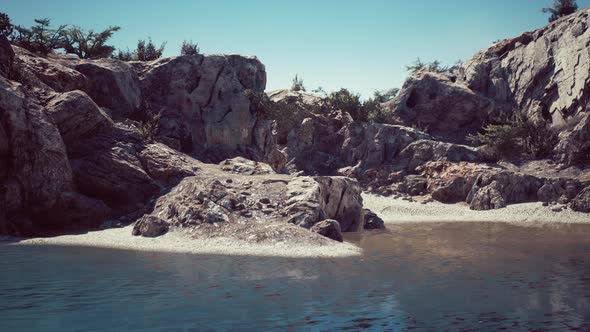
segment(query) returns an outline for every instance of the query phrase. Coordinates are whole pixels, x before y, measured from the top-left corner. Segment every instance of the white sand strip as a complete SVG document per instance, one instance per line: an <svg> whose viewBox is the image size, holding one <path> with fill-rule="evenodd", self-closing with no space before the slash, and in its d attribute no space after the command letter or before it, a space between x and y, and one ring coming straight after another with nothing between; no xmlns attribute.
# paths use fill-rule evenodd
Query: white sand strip
<svg viewBox="0 0 590 332"><path fill-rule="evenodd" d="M157 252L166 252L200 254L212 254L242 256L293 257L343 257L361 255L361 249L349 243L335 243L327 245L316 245L292 243L278 243L274 244L264 243L249 243L229 238L199 239L189 238L177 232L170 232L158 238L148 238L130 235L133 227L129 226L124 228L95 231L79 235L65 235L48 238L38 238L24 239L17 242L9 241L10 245L50 245L95 247Z"/></svg>
<svg viewBox="0 0 590 332"><path fill-rule="evenodd" d="M550 207L543 207L541 203L527 203L510 205L502 209L486 211L476 211L470 210L466 203L450 204L445 204L438 202L432 202L424 205L418 202L409 202L404 200L367 194L363 194L364 207L372 210L380 216L387 223L443 222L502 222L524 224L547 223L590 223L590 214L575 212L569 209L558 212L553 212Z"/></svg>

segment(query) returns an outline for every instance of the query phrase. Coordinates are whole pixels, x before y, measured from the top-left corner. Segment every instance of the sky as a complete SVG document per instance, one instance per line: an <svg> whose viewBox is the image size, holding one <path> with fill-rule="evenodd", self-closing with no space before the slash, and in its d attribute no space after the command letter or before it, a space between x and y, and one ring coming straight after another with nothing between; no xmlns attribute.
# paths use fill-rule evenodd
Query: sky
<svg viewBox="0 0 590 332"><path fill-rule="evenodd" d="M69 24L97 30L116 25L123 28L113 36L111 44L122 49L133 49L138 39L151 37L156 44L167 42L164 56L177 55L184 39L198 43L202 53L255 55L265 64L267 72L267 91L290 87L293 77L298 73L309 91L320 86L329 92L345 87L368 98L375 91L401 86L408 74L405 67L419 57L424 61L438 60L445 64L452 64L459 60L467 60L477 51L488 47L498 39L509 38L543 26L547 23L547 15L539 11L554 0L300 0L296 1L276 0L141 0L0 0L0 11L8 14L14 24L30 26L35 18L51 18L53 25ZM580 7L590 6L590 0L577 0Z"/></svg>

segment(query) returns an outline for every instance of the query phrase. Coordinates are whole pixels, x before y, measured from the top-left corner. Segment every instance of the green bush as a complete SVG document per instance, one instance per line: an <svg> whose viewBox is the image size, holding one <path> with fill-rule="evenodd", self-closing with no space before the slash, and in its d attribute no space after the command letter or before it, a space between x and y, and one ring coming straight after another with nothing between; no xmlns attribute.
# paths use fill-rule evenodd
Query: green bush
<svg viewBox="0 0 590 332"><path fill-rule="evenodd" d="M292 82L291 91L303 91L305 92L306 90L304 86L303 81L298 75L296 75Z"/></svg>
<svg viewBox="0 0 590 332"><path fill-rule="evenodd" d="M22 47L34 53L46 55L56 49L63 48L63 34L67 25L62 25L55 29L50 28L50 19L45 18L43 19L36 19L34 20L36 24L30 28L26 28L22 26L14 26L15 31L14 31L10 39L11 43L17 46Z"/></svg>
<svg viewBox="0 0 590 332"><path fill-rule="evenodd" d="M549 22L552 22L562 17L572 14L578 10L578 6L576 0L555 0L552 6L547 8L542 8L542 12L551 14L549 18Z"/></svg>
<svg viewBox="0 0 590 332"><path fill-rule="evenodd" d="M482 132L475 135L468 135L467 140L473 143L478 144L485 145L495 150L499 156L509 156L515 153L530 157L539 158L547 157L551 152L557 143L558 138L556 131L551 128L542 120L537 121L529 119L523 114L518 113L503 123L489 124L483 127Z"/></svg>
<svg viewBox="0 0 590 332"><path fill-rule="evenodd" d="M119 26L110 27L100 32L95 32L91 30L87 32L76 26L72 27L74 28L64 30L62 33L63 39L63 47L67 53L77 54L80 59L94 59L111 57L115 49L114 47L106 44L106 43L112 36L115 32L120 30Z"/></svg>
<svg viewBox="0 0 590 332"><path fill-rule="evenodd" d="M8 15L4 13L0 12L0 34L2 34L7 37L11 36L13 32L14 28L12 24Z"/></svg>
<svg viewBox="0 0 590 332"><path fill-rule="evenodd" d="M137 46L136 50L134 54L134 59L138 61L150 61L155 60L161 57L163 53L166 43L162 43L160 47L157 48L152 41L150 37L147 42L147 44L145 40L139 40Z"/></svg>
<svg viewBox="0 0 590 332"><path fill-rule="evenodd" d="M458 71L461 67L462 61L457 61L453 66L448 66L442 65L440 61L436 60L432 62L428 63L422 62L420 58L418 58L411 64L406 66L406 70L413 74L414 74L422 70L425 70L429 72L440 73L454 73Z"/></svg>
<svg viewBox="0 0 590 332"><path fill-rule="evenodd" d="M200 50L197 43L193 43L192 41L188 41L184 40L182 45L181 48L181 55L186 56L195 56L199 54Z"/></svg>

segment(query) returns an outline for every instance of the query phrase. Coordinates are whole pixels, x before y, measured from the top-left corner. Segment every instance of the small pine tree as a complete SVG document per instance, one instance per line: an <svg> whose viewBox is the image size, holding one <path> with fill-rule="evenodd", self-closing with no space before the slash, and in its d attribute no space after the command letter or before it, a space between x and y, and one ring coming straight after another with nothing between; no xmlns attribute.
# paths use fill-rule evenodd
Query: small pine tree
<svg viewBox="0 0 590 332"><path fill-rule="evenodd" d="M134 59L134 54L128 49L124 51L123 50L119 50L116 56L113 57L115 58L122 61L133 61Z"/></svg>
<svg viewBox="0 0 590 332"><path fill-rule="evenodd" d="M32 52L44 55L46 55L55 49L63 48L63 32L65 31L66 25L62 25L55 29L50 29L50 19L46 18L42 19L36 19L34 20L36 24L29 29L22 26L15 26L16 34L13 34L10 41L15 45L22 47Z"/></svg>
<svg viewBox="0 0 590 332"><path fill-rule="evenodd" d="M303 81L301 78L299 78L297 74L296 75L292 82L291 91L303 91L305 92L306 90L304 86Z"/></svg>
<svg viewBox="0 0 590 332"><path fill-rule="evenodd" d="M182 45L181 48L181 55L186 56L195 56L199 54L200 50L198 46L198 43L193 43L192 41L188 41L184 40Z"/></svg>
<svg viewBox="0 0 590 332"><path fill-rule="evenodd" d="M14 28L12 24L8 15L4 13L0 12L0 34L2 34L7 37L12 35Z"/></svg>
<svg viewBox="0 0 590 332"><path fill-rule="evenodd" d="M158 48L156 48L152 41L150 37L147 42L147 44L145 40L139 40L137 46L134 56L134 59L138 61L150 61L155 60L161 57L163 53L166 44L165 42Z"/></svg>
<svg viewBox="0 0 590 332"><path fill-rule="evenodd" d="M562 17L572 14L578 10L578 6L576 0L554 0L553 5L550 7L542 9L542 12L552 14L549 18L549 22L552 22Z"/></svg>
<svg viewBox="0 0 590 332"><path fill-rule="evenodd" d="M91 30L87 32L76 26L63 32L63 47L67 53L72 53L77 55L82 59L94 59L111 57L115 49L113 46L105 45L108 39L112 37L113 33L121 29L117 26L108 28L102 31L97 33Z"/></svg>

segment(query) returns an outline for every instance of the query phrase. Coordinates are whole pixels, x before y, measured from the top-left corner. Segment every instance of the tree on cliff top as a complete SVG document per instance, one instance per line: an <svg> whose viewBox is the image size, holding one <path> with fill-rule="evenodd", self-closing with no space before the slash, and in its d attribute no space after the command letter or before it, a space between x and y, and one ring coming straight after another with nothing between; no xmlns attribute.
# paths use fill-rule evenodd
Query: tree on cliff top
<svg viewBox="0 0 590 332"><path fill-rule="evenodd" d="M12 35L13 31L13 26L8 15L4 13L0 12L0 34L2 34L8 37L8 36Z"/></svg>
<svg viewBox="0 0 590 332"><path fill-rule="evenodd" d="M46 55L55 49L63 48L63 34L67 25L62 25L55 29L50 29L50 19L45 18L43 19L36 19L34 20L36 24L30 28L26 28L22 26L16 26L14 27L16 31L10 38L13 44L24 48L32 52L44 55Z"/></svg>
<svg viewBox="0 0 590 332"><path fill-rule="evenodd" d="M292 82L291 91L303 91L305 92L306 90L304 86L303 81L301 78L299 78L297 74L296 75Z"/></svg>
<svg viewBox="0 0 590 332"><path fill-rule="evenodd" d="M195 56L199 54L200 50L197 43L193 43L192 41L188 41L184 40L182 44L181 49L181 55L186 56Z"/></svg>
<svg viewBox="0 0 590 332"><path fill-rule="evenodd" d="M87 33L79 27L75 27L66 30L62 33L63 37L63 47L67 53L77 54L80 59L94 59L111 57L116 47L105 45L107 41L116 31L120 30L119 26L110 27L101 32L95 32L91 30Z"/></svg>
<svg viewBox="0 0 590 332"><path fill-rule="evenodd" d="M578 10L578 6L575 0L554 0L553 5L550 7L542 9L542 12L551 14L550 19L549 17L549 22L552 22L562 17L572 14Z"/></svg>
<svg viewBox="0 0 590 332"><path fill-rule="evenodd" d="M161 57L163 53L166 43L162 43L160 47L156 48L150 37L146 45L146 40L139 40L136 51L135 50L134 58L139 61L150 61L155 60Z"/></svg>

